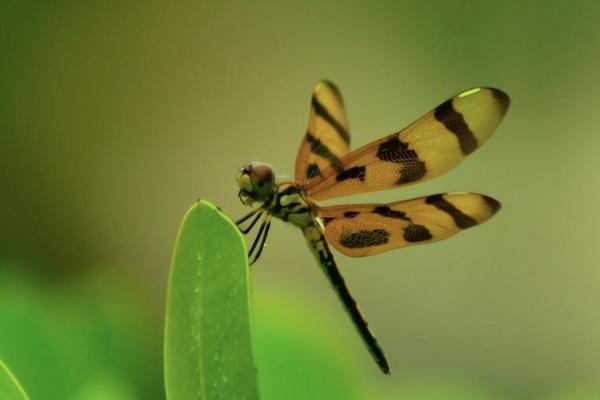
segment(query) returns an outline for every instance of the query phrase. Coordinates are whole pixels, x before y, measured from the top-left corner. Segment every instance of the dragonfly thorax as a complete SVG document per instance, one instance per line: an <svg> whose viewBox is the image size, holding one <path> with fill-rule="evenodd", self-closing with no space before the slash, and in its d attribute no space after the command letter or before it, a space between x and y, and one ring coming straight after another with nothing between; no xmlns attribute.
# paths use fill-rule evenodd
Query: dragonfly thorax
<svg viewBox="0 0 600 400"><path fill-rule="evenodd" d="M292 182L288 182L278 185L276 193L268 202L265 206L269 213L275 217L291 223L299 227L304 228L314 219L313 212L314 207L312 202L304 196L303 192L300 186Z"/></svg>
<svg viewBox="0 0 600 400"><path fill-rule="evenodd" d="M255 202L263 203L269 199L277 189L272 168L270 165L260 162L251 162L242 168L236 177L236 181L240 189L238 195L242 203L246 205L251 205Z"/></svg>

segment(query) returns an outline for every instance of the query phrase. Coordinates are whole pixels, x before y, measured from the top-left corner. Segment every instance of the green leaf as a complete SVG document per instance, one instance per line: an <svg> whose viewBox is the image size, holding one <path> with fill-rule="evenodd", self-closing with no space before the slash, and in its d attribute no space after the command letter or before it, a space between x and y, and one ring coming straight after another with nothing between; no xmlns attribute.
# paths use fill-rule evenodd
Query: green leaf
<svg viewBox="0 0 600 400"><path fill-rule="evenodd" d="M15 377L3 362L4 361L0 360L0 399L7 400L28 400L28 397L18 381Z"/></svg>
<svg viewBox="0 0 600 400"><path fill-rule="evenodd" d="M169 400L210 399L258 399L258 387L252 353L250 332L248 266L245 244L236 226L209 202L201 201L189 210L183 221L176 242L170 273L167 300L165 335L165 379L166 395Z"/></svg>

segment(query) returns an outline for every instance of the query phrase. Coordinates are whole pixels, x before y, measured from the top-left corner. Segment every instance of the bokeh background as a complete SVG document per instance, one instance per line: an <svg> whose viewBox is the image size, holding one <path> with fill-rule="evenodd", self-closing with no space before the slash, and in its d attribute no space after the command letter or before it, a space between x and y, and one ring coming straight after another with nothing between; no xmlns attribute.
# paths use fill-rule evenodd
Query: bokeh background
<svg viewBox="0 0 600 400"><path fill-rule="evenodd" d="M455 93L479 85L500 87L512 96L511 110L490 141L451 173L432 181L398 190L348 198L342 202L391 201L445 191L474 191L491 195L504 203L501 211L491 222L444 242L359 259L337 256L341 269L386 352L394 373L381 377L295 228L276 221L263 259L251 270L256 313L257 359L283 357L287 347L312 348L317 355L335 349L339 387L362 386L365 398L440 399L600 399L600 255L596 228L600 219L598 182L600 135L600 4L589 1L254 2L128 2L2 2L0 16L0 355L20 378L34 399L163 399L161 354L165 289L171 252L180 219L198 197L212 201L235 219L246 212L237 199L234 173L243 163L257 159L271 163L282 178L292 177L295 155L307 123L310 92L321 77L335 81L344 93L355 147L402 128ZM311 388L315 399L330 382L312 381L324 367L316 357L304 360L305 376L262 377L281 398L305 398L301 389Z"/></svg>

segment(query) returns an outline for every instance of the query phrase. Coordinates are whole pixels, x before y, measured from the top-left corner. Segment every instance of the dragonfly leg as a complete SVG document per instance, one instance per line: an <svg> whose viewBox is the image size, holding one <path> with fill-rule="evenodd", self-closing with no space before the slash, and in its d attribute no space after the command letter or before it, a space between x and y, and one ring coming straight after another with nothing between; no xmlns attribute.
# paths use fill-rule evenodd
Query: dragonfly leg
<svg viewBox="0 0 600 400"><path fill-rule="evenodd" d="M256 224L262 215L262 213L258 213L256 216L246 228L241 228L238 224L238 227L243 234L248 234Z"/></svg>
<svg viewBox="0 0 600 400"><path fill-rule="evenodd" d="M250 265L253 265L259 258L262 253L264 247L267 239L270 227L271 222L270 217L267 217L266 222L266 228L263 235L262 240L258 248L258 250L254 258L250 263Z"/></svg>
<svg viewBox="0 0 600 400"><path fill-rule="evenodd" d="M266 226L267 220L268 219L264 218L262 223L261 224L258 232L253 242L248 253L248 257L251 258L257 246L261 240Z"/></svg>
<svg viewBox="0 0 600 400"><path fill-rule="evenodd" d="M237 221L236 220L236 225L238 226L250 218L258 212L262 210L261 208L258 208L253 210L241 218Z"/></svg>

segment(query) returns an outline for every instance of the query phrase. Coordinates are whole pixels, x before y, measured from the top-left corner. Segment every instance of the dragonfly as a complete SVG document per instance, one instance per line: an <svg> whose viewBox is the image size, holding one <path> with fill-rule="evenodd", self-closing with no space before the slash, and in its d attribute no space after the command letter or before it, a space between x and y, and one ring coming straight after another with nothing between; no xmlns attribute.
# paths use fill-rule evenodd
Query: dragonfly
<svg viewBox="0 0 600 400"><path fill-rule="evenodd" d="M350 204L321 207L315 202L354 194L384 190L418 183L441 175L453 168L487 141L509 108L510 98L504 91L489 87L479 87L467 90L449 99L404 129L350 152L350 130L340 89L330 81L324 80L317 84L312 94L308 128L297 153L294 181L277 183L271 165L261 162L251 162L241 168L236 177L239 198L243 204L255 208L235 223L244 234L249 234L260 220L260 226L248 253L251 265L259 259L268 237L272 216L301 228L310 249L350 317L371 355L383 373L390 374L390 368L383 351L362 315L337 266L330 245L344 255L354 257L370 256L403 247L440 241L486 221L501 208L500 202L483 194L459 192L437 194L385 204Z"/></svg>

